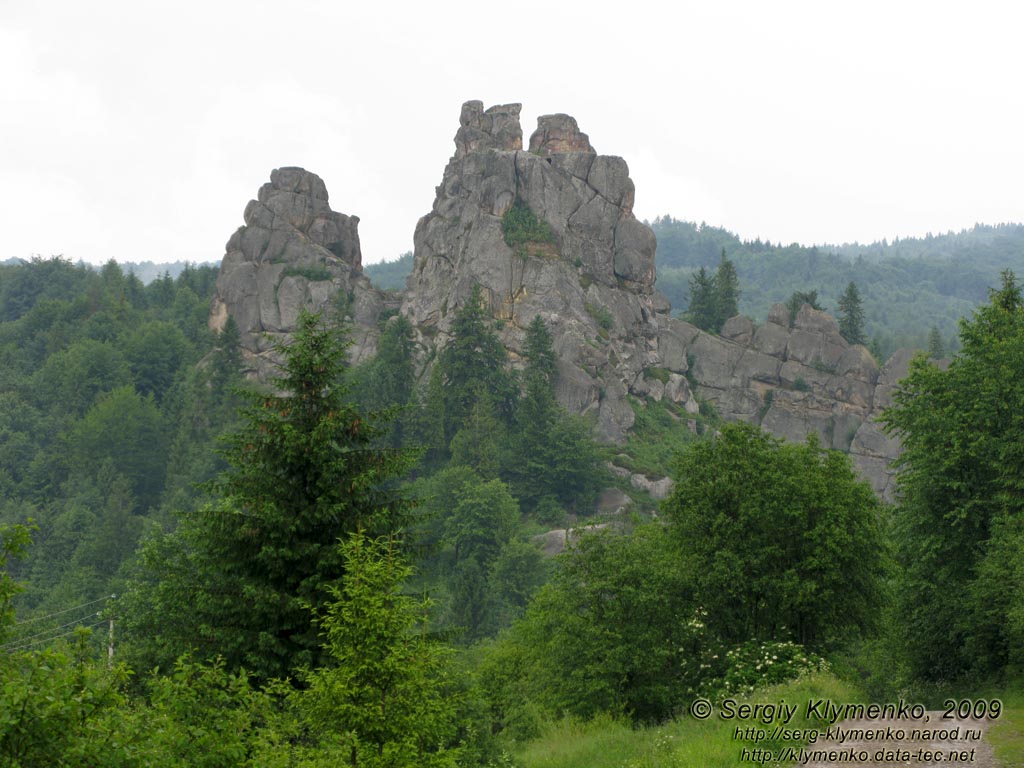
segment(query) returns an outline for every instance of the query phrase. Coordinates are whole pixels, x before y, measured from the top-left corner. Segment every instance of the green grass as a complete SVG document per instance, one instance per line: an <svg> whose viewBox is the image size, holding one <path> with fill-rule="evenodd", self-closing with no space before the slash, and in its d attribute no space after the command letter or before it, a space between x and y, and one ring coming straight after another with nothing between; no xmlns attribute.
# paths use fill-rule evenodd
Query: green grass
<svg viewBox="0 0 1024 768"><path fill-rule="evenodd" d="M1000 697L1003 703L1004 709L1000 717L989 729L987 737L993 747L996 757L1006 766L1024 766L1024 690L1007 691Z"/></svg>
<svg viewBox="0 0 1024 768"><path fill-rule="evenodd" d="M538 738L520 746L515 752L513 765L517 768L694 768L735 768L740 764L740 753L743 748L757 747L776 750L784 746L800 746L795 743L763 742L757 745L734 739L737 722L720 720L717 713L705 722L686 716L655 728L633 729L629 724L604 716L585 723L567 720L554 724ZM863 693L828 673L818 673L799 680L765 689L749 696L749 702L778 702L782 700L800 705L801 712L809 699L828 698L840 702L863 701ZM813 726L798 715L787 727L798 728Z"/></svg>
<svg viewBox="0 0 1024 768"><path fill-rule="evenodd" d="M651 477L669 476L674 470L675 457L678 451L700 438L688 431L686 423L692 416L666 401L643 401L629 396L629 401L635 416L634 427L628 435L626 447L615 448L615 456L623 452L629 459L617 458L615 462L634 472L638 472Z"/></svg>

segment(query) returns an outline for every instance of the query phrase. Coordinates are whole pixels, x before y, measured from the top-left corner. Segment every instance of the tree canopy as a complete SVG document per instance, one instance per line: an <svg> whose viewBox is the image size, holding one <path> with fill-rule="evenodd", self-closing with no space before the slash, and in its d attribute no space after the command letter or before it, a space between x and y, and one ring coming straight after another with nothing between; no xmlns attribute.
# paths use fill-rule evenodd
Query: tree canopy
<svg viewBox="0 0 1024 768"><path fill-rule="evenodd" d="M1024 659L1024 600L1020 577L1024 570L1024 387L1024 302L1015 275L1004 271L1000 289L991 292L989 302L960 324L961 352L943 369L921 355L912 361L909 374L883 418L890 431L900 437L904 447L899 478L901 493L896 539L903 570L900 588L900 613L913 674L929 679L945 679L966 674L992 674Z"/></svg>
<svg viewBox="0 0 1024 768"><path fill-rule="evenodd" d="M147 621L146 600L182 618L181 636L164 650L181 652L191 646L224 655L230 668L244 667L264 679L287 676L295 667L316 663L321 655L319 635L309 613L327 600L326 586L342 577L346 566L336 541L353 530L388 531L405 521L409 505L387 486L407 465L400 453L374 445L382 430L372 416L347 400L343 366L345 343L339 331L325 327L319 314L302 313L292 342L277 349L282 358L276 393L247 391L241 428L229 437L225 453L228 469L210 486L216 500L185 516L169 541L150 543L148 580L138 586L137 598L144 602L132 612L141 622ZM164 632L174 632L174 623L159 619ZM141 625L135 629L141 635L151 628Z"/></svg>
<svg viewBox="0 0 1024 768"><path fill-rule="evenodd" d="M814 438L804 445L786 443L747 424L729 424L715 440L693 444L683 452L678 463L676 488L662 506L662 512L672 523L681 552L693 562L696 585L711 626L725 640L791 640L810 648L823 648L875 626L882 596L881 581L885 565L885 547L881 531L879 502L868 485L856 478L846 455L821 449Z"/></svg>

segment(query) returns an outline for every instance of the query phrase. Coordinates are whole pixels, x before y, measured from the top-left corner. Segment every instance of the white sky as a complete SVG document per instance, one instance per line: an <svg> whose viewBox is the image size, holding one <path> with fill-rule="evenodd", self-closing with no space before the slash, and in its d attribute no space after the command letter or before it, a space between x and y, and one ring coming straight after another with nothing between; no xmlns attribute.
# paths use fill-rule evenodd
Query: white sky
<svg viewBox="0 0 1024 768"><path fill-rule="evenodd" d="M389 260L410 249L416 220L428 211L450 155L463 101L522 102L525 139L542 113L573 114L599 153L624 156L637 187L635 214L644 219L663 214L723 226L745 238L809 244L877 240L1024 219L1024 5L1007 2L820 2L688 2L663 3L473 2L369 3L262 0L193 2L0 0L0 259L58 254L77 261L218 261L248 202L276 166L300 165L324 178L335 210L359 216L364 263Z"/></svg>

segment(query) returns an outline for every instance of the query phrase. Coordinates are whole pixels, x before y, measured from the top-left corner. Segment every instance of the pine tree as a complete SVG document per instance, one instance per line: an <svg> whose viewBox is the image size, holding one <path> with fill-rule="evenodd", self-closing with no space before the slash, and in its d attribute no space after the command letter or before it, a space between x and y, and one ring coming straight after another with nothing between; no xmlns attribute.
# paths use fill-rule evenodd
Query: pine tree
<svg viewBox="0 0 1024 768"><path fill-rule="evenodd" d="M839 312L838 322L841 335L851 344L867 344L867 339L864 330L864 313L861 296L854 281L850 281L845 291L838 301L837 305Z"/></svg>
<svg viewBox="0 0 1024 768"><path fill-rule="evenodd" d="M929 333L928 340L928 355L931 360L939 360L945 358L945 347L939 330L936 326L932 326Z"/></svg>
<svg viewBox="0 0 1024 768"><path fill-rule="evenodd" d="M195 645L206 655L223 654L230 668L243 667L263 679L288 676L293 669L321 661L320 638L309 613L326 603L326 586L344 576L344 559L336 541L354 530L385 531L403 523L410 506L384 487L406 468L408 462L397 452L373 447L381 427L348 400L343 379L345 344L338 331L323 327L320 315L301 313L292 343L277 347L283 360L275 394L245 392L247 404L242 410L243 427L229 438L225 454L229 469L210 487L218 501L184 517L172 538L152 543L142 559L151 565L146 583L135 586L137 607L127 623L140 633L157 632L164 651L176 655Z"/></svg>
<svg viewBox="0 0 1024 768"><path fill-rule="evenodd" d="M818 300L818 294L817 290L811 290L807 291L795 291L785 303L790 313L790 326L792 327L797 315L804 304L808 304L814 310L822 311L823 309Z"/></svg>
<svg viewBox="0 0 1024 768"><path fill-rule="evenodd" d="M549 330L541 315L536 315L527 328L525 355L528 365L529 372L540 376L552 386L555 382L555 378L557 374L556 359L553 348L553 341Z"/></svg>
<svg viewBox="0 0 1024 768"><path fill-rule="evenodd" d="M423 625L432 605L403 594L402 587L413 571L403 559L393 537L372 539L359 532L349 536L338 548L349 577L330 590L332 598L321 621L331 663L305 676L308 689L297 693L294 699L302 716L315 733L328 734L342 749L335 764L376 768L388 766L426 766L434 768L454 768L459 750L452 747L456 736L458 696L453 692L450 652L433 641Z"/></svg>
<svg viewBox="0 0 1024 768"><path fill-rule="evenodd" d="M533 510L546 496L555 499L562 505L573 506L586 501L598 480L598 464L596 451L585 427L560 407L555 396L554 355L551 336L542 320L536 317L527 330L527 367L524 373L525 391L517 407L515 450L512 473L517 496L527 510Z"/></svg>
<svg viewBox="0 0 1024 768"><path fill-rule="evenodd" d="M449 441L463 425L471 413L479 387L489 393L497 411L504 419L510 416L516 395L511 379L505 369L507 355L504 348L492 328L479 286L474 286L464 305L457 311L452 328L452 339L439 357L445 386L445 437Z"/></svg>
<svg viewBox="0 0 1024 768"><path fill-rule="evenodd" d="M714 331L717 318L717 301L715 285L712 277L708 275L707 270L702 266L690 279L690 301L686 316L688 321L699 328L706 331Z"/></svg>
<svg viewBox="0 0 1024 768"><path fill-rule="evenodd" d="M715 318L713 330L719 332L727 320L739 314L738 303L740 292L737 274L733 263L728 259L724 247L721 253L720 263L713 280L714 290L714 314Z"/></svg>

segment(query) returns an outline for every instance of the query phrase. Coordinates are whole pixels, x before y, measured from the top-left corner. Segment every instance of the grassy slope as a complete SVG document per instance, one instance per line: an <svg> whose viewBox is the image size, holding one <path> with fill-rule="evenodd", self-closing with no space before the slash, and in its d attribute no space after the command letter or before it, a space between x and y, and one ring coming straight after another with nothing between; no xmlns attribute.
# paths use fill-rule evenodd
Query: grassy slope
<svg viewBox="0 0 1024 768"><path fill-rule="evenodd" d="M1024 689L1005 693L1001 698L1004 705L1004 711L996 723L990 727L987 737L992 744L997 758L1006 766L1024 766Z"/></svg>
<svg viewBox="0 0 1024 768"><path fill-rule="evenodd" d="M701 766L705 768L733 768L740 764L740 753L743 747L776 749L797 744L763 742L757 745L733 739L738 722L719 720L717 714L702 722L686 716L656 728L635 730L627 724L607 718L599 718L587 723L564 721L552 725L546 733L516 750L514 765L518 768L668 768ZM838 702L863 701L863 693L831 674L818 673L801 680L758 691L748 701L798 704L803 708L809 699L828 698ZM786 727L799 728L811 725L798 716ZM750 721L742 725L756 725Z"/></svg>

